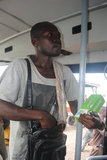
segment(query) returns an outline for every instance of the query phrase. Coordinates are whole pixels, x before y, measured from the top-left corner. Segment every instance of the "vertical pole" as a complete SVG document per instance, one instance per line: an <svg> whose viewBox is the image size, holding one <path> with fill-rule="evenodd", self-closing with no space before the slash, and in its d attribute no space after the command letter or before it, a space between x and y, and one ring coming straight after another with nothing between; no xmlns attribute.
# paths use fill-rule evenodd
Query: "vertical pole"
<svg viewBox="0 0 107 160"><path fill-rule="evenodd" d="M88 19L87 21L88 17L88 0L82 0L82 18L81 33L81 41L80 56L80 69L79 84L79 95L78 106L78 110L79 110L83 103L84 99L84 94L85 80L86 64L86 58L87 42L87 25ZM75 160L81 160L81 150L82 134L82 125L78 123L77 122L76 137L76 141L75 156Z"/></svg>

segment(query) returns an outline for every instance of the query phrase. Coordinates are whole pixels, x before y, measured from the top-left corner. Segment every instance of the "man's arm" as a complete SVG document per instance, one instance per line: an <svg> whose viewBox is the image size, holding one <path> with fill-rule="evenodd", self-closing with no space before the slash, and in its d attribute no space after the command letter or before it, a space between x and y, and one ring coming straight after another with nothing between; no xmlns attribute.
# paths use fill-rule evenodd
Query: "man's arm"
<svg viewBox="0 0 107 160"><path fill-rule="evenodd" d="M106 127L105 126L103 122L97 113L93 112L92 113L91 115L87 114L81 114L79 118L79 120L86 128L91 129L97 129L102 130Z"/></svg>
<svg viewBox="0 0 107 160"><path fill-rule="evenodd" d="M29 120L38 120L40 123L43 129L44 128L50 128L56 125L56 121L54 117L52 116L47 112L39 110L34 110L21 107L20 107L9 102L3 101L5 100L0 100L0 117L1 117L8 120L22 121Z"/></svg>
<svg viewBox="0 0 107 160"><path fill-rule="evenodd" d="M79 118L79 120L86 128L91 129L98 129L103 130L105 126L104 124L98 115L99 114L88 115L90 114L81 114ZM76 100L73 101L70 101L68 102L70 106L71 111L73 114L74 116L77 112L78 101Z"/></svg>
<svg viewBox="0 0 107 160"><path fill-rule="evenodd" d="M79 101L75 100L73 101L68 101L69 105L70 105L70 109L74 116L77 112L78 102Z"/></svg>

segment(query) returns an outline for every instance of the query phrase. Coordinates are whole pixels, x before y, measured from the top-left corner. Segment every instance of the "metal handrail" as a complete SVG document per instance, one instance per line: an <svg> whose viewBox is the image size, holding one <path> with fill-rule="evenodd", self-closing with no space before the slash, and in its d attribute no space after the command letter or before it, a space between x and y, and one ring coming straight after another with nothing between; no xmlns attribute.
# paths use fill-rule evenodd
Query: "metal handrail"
<svg viewBox="0 0 107 160"><path fill-rule="evenodd" d="M98 156L92 156L86 159L87 160L107 160L107 155L102 155Z"/></svg>

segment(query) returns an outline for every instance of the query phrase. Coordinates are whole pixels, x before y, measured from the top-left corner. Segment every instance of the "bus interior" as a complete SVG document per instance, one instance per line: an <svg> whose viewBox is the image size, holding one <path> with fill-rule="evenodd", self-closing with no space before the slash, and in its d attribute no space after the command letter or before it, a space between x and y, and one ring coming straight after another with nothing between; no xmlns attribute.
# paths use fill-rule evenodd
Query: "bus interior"
<svg viewBox="0 0 107 160"><path fill-rule="evenodd" d="M106 21L107 13L107 0L80 0L82 1L74 0L25 0L20 1L16 0L0 0L0 76L2 75L9 64L12 61L16 58L25 57L31 54L35 54L35 50L31 44L30 37L30 32L31 26L38 22L45 21L51 22L57 26L62 35L61 39L62 41L62 48L70 53L69 55L61 55L54 59L57 61L67 66L71 69L80 85L83 89L79 89L79 103L78 110L83 102L84 96L89 97L90 94L100 94L104 97L105 101L104 107L107 107L107 19ZM72 124L72 125L68 123L65 131L69 138L67 145L68 145L67 150L66 160L98 160L107 159L106 155L95 157L89 157L90 146L87 146L87 149L83 152L81 152L82 130L84 135L86 131L80 124ZM74 140L72 143L72 136L74 136Z"/></svg>

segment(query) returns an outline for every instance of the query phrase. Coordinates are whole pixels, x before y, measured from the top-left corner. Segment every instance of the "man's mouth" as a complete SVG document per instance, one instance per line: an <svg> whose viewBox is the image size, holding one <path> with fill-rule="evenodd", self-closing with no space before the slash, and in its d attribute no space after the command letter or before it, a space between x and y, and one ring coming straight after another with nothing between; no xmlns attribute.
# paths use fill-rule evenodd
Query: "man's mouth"
<svg viewBox="0 0 107 160"><path fill-rule="evenodd" d="M56 44L52 46L54 47L52 48L61 49L61 45L60 44Z"/></svg>

